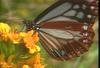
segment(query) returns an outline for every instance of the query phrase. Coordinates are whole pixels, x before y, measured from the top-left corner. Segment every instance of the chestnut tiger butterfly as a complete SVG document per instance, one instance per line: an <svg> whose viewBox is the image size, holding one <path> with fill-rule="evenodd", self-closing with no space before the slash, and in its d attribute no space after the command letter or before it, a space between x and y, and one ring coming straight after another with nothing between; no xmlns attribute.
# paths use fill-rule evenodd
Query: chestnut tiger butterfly
<svg viewBox="0 0 100 68"><path fill-rule="evenodd" d="M35 20L30 23L28 23L26 22L27 31L28 30L34 29L36 33L37 32L38 32L40 40L40 42L43 47L49 55L58 60L66 60L70 59L74 57L78 57L79 56L85 52L87 52L93 41L94 35L95 35L92 27L93 27L94 24L97 18L98 11L97 13L98 8L97 1L95 0L59 0L59 1L55 3L44 11L44 12L39 15Z"/></svg>

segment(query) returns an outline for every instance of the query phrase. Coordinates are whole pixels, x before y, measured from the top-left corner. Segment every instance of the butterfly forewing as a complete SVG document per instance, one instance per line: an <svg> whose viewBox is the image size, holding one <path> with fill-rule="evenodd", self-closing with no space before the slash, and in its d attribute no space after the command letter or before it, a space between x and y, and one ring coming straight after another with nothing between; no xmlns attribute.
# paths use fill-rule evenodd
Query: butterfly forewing
<svg viewBox="0 0 100 68"><path fill-rule="evenodd" d="M59 1L51 6L38 16L35 20L36 23L42 25L40 24L44 24L44 22L52 21L53 20L54 22L55 18L57 20L59 20L59 18L62 20L74 20L75 22L75 20L80 22L83 23L85 22L89 24L90 22L94 22L95 19L97 15L95 8L96 10L97 8L96 2L95 4L96 1L94 0L95 1L95 3L94 1L92 5L91 2L86 1L88 0L62 0L60 1ZM92 8L94 7L95 9Z"/></svg>

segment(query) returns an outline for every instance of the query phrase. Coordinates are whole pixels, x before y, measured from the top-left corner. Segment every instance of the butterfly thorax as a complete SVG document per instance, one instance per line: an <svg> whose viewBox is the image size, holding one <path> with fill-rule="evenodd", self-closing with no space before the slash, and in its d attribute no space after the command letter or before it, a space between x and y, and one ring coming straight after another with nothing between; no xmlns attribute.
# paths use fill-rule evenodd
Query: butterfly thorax
<svg viewBox="0 0 100 68"><path fill-rule="evenodd" d="M38 24L34 23L32 25L32 29L37 31L41 28L40 27Z"/></svg>
<svg viewBox="0 0 100 68"><path fill-rule="evenodd" d="M30 21L26 21L24 22L27 28L26 30L28 31L33 30L39 31L38 30L40 29L39 25L34 22Z"/></svg>

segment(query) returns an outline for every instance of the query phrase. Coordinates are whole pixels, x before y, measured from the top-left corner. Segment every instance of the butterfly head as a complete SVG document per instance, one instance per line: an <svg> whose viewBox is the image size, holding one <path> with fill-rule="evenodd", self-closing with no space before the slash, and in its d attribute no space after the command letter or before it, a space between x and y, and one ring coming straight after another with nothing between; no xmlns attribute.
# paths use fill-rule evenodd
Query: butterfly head
<svg viewBox="0 0 100 68"><path fill-rule="evenodd" d="M30 30L34 30L38 31L40 29L39 25L31 21L26 21L24 22L26 26L26 30L29 31Z"/></svg>
<svg viewBox="0 0 100 68"><path fill-rule="evenodd" d="M40 27L38 24L34 23L32 25L32 29L37 31L41 28Z"/></svg>

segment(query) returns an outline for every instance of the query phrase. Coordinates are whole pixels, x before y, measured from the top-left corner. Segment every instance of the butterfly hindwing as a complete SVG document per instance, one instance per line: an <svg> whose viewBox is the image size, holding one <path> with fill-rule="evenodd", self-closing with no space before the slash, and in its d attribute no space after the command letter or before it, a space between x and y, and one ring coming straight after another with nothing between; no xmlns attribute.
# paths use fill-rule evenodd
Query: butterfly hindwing
<svg viewBox="0 0 100 68"><path fill-rule="evenodd" d="M50 55L56 59L59 60L66 60L70 59L74 57L78 57L79 56L85 52L88 51L88 50L91 45L93 38L91 38L95 35L90 35L85 38L83 34L82 36L82 23L77 23L77 24L73 22L66 22L68 23L64 22L56 22L58 23L52 22L50 22L48 23L41 28L40 27L39 35L40 41L42 45L48 53ZM87 34L93 34L93 32L91 33L91 32L89 29L87 33L89 33ZM56 25L59 24L58 27L53 25ZM64 27L68 26L68 28L66 28ZM83 41L86 40L86 42Z"/></svg>

